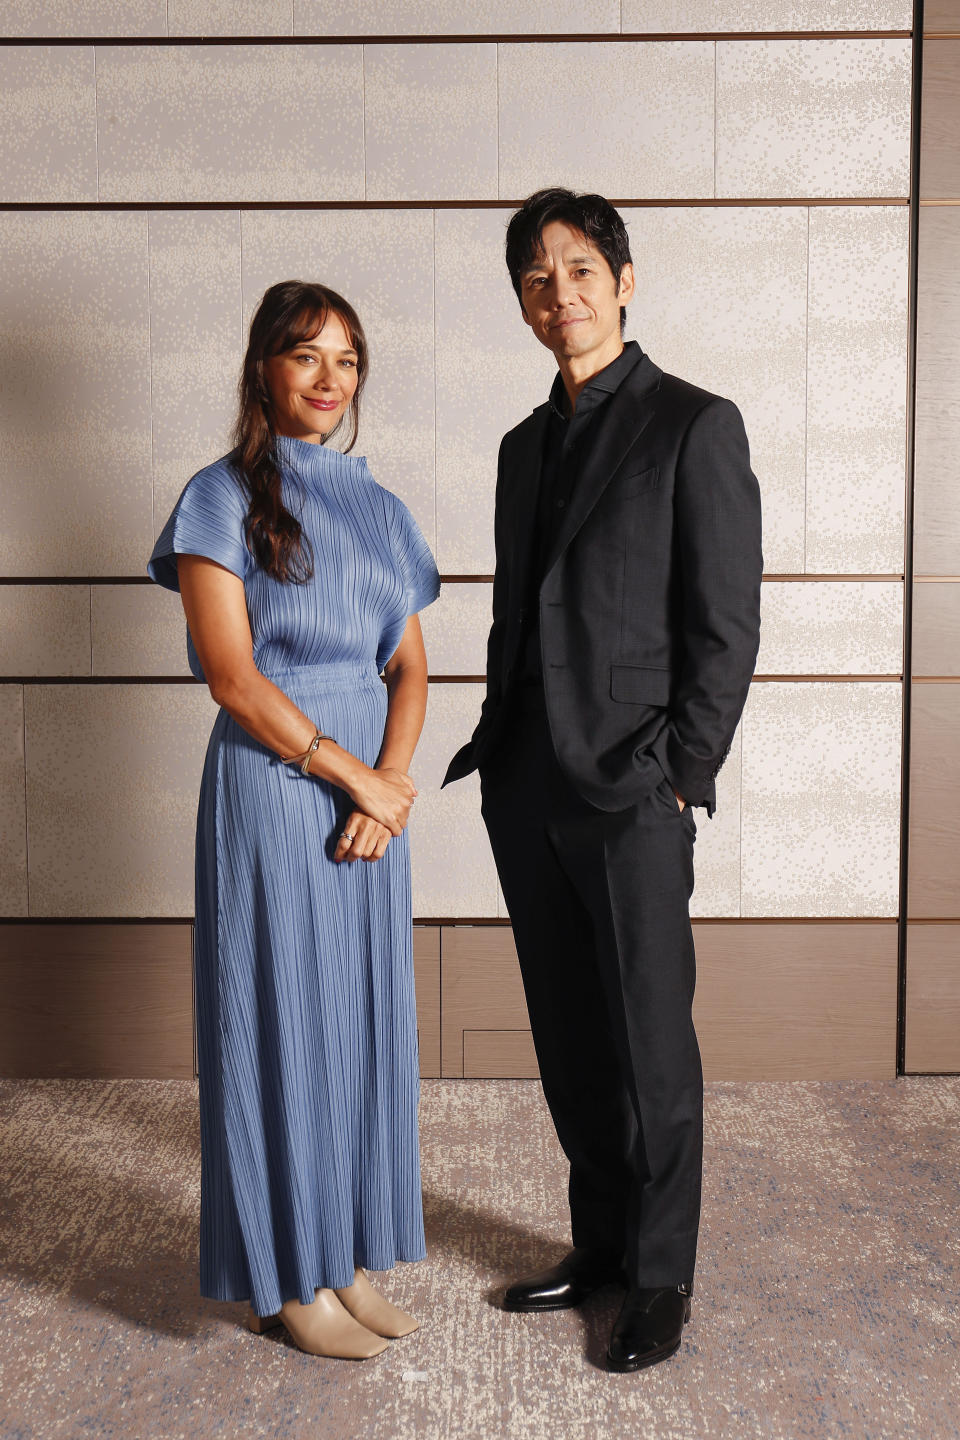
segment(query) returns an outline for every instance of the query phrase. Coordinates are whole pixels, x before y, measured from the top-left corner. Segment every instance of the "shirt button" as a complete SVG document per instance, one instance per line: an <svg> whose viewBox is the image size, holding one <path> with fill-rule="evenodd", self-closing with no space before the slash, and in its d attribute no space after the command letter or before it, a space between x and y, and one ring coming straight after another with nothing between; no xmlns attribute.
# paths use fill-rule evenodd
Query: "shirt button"
<svg viewBox="0 0 960 1440"><path fill-rule="evenodd" d="M556 504L558 509L564 509L566 502L563 498L557 500Z"/></svg>

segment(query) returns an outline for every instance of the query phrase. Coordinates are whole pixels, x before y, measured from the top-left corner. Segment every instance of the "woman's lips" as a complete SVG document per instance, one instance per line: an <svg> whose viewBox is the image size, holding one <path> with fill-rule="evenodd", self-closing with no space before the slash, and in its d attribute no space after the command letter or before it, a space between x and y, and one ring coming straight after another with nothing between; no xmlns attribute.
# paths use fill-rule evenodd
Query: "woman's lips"
<svg viewBox="0 0 960 1440"><path fill-rule="evenodd" d="M334 401L322 401L314 400L309 397L305 397L307 401L313 408L325 411L331 411L337 409L340 402Z"/></svg>

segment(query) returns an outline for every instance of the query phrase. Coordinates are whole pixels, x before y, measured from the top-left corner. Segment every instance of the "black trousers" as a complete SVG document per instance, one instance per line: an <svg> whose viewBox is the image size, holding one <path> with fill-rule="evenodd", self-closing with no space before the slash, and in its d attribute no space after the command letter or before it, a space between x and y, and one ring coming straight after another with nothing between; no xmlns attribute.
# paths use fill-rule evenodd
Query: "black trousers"
<svg viewBox="0 0 960 1440"><path fill-rule="evenodd" d="M689 915L696 824L689 809L680 812L667 780L640 804L612 813L600 811L581 798L559 769L549 732L542 691L534 686L518 690L504 741L481 768L482 810L513 926L545 1097L570 1167L569 1194L573 1245L623 1251L629 1280L640 1286L672 1285L693 1280L700 1207L702 1159L702 1073L692 1014L696 964Z"/></svg>

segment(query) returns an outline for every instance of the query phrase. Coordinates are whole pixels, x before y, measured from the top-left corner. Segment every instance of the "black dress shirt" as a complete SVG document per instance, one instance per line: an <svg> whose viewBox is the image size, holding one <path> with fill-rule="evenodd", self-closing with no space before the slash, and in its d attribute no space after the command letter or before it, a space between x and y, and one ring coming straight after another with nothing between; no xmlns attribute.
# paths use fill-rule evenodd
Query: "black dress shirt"
<svg viewBox="0 0 960 1440"><path fill-rule="evenodd" d="M604 406L641 359L643 353L637 341L629 341L615 360L593 377L579 394L573 414L569 414L569 400L559 370L549 394L550 411L546 429L535 525L531 549L530 588L527 603L521 681L525 684L542 684L539 626L539 590L565 514L578 479L582 456L596 425L601 423Z"/></svg>

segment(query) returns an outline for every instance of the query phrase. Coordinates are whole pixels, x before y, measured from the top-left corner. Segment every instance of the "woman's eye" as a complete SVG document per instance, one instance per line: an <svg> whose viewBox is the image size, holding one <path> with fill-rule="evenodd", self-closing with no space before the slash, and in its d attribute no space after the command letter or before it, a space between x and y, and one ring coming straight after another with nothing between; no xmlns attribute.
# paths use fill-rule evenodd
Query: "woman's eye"
<svg viewBox="0 0 960 1440"><path fill-rule="evenodd" d="M343 359L340 363L349 368L355 368L356 364L355 360L347 359Z"/></svg>
<svg viewBox="0 0 960 1440"><path fill-rule="evenodd" d="M306 364L316 363L314 356L307 354L301 354L294 357L298 362Z"/></svg>

